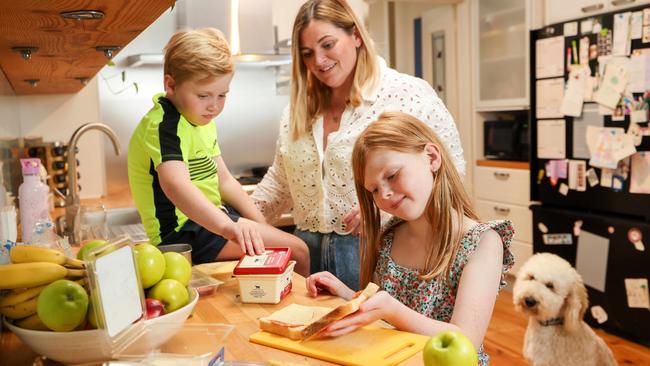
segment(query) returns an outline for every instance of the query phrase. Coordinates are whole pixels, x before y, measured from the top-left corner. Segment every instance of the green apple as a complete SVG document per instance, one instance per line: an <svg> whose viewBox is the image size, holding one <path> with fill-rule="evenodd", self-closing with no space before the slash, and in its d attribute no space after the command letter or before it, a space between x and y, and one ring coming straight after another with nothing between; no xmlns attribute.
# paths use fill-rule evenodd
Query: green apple
<svg viewBox="0 0 650 366"><path fill-rule="evenodd" d="M42 322L49 328L55 331L72 331L85 321L89 301L88 296L84 288L74 281L64 280L58 280L53 282L43 289L37 300L37 313Z"/></svg>
<svg viewBox="0 0 650 366"><path fill-rule="evenodd" d="M93 249L100 246L105 244L107 242L104 240L92 240L87 242L80 248L80 249L77 254L77 259L83 260L87 259L85 257L87 253L88 253Z"/></svg>
<svg viewBox="0 0 650 366"><path fill-rule="evenodd" d="M165 258L158 248L153 245L144 243L135 246L134 250L141 282L143 288L148 288L154 285L161 280L165 271Z"/></svg>
<svg viewBox="0 0 650 366"><path fill-rule="evenodd" d="M104 326L100 327L100 323L104 324L103 323L99 321L99 319L95 311L94 301L90 300L89 303L87 314L87 322L90 328L92 329L103 328L103 327Z"/></svg>
<svg viewBox="0 0 650 366"><path fill-rule="evenodd" d="M188 285L192 275L191 265L185 257L179 253L175 252L167 252L163 254L165 261L165 271L162 279L173 279L177 280L186 287Z"/></svg>
<svg viewBox="0 0 650 366"><path fill-rule="evenodd" d="M163 279L149 290L147 297L159 300L164 304L165 309L165 313L169 313L186 305L189 300L189 293L186 287L178 281L173 279Z"/></svg>
<svg viewBox="0 0 650 366"><path fill-rule="evenodd" d="M478 355L470 339L460 332L456 331L444 331L430 338L424 346L423 354L424 364L427 366L476 366L478 363Z"/></svg>

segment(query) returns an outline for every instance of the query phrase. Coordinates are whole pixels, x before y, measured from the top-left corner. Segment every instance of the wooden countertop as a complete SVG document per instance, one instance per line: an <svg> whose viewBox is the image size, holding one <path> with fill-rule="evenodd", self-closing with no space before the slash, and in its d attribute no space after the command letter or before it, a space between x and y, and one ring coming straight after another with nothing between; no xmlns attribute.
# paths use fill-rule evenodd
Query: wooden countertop
<svg viewBox="0 0 650 366"><path fill-rule="evenodd" d="M516 161L494 160L477 160L476 163L477 166L495 167L500 168L521 169L525 170L529 170L529 163L524 161Z"/></svg>
<svg viewBox="0 0 650 366"><path fill-rule="evenodd" d="M244 304L239 301L238 288L238 282L234 278L228 279L218 289L214 295L200 299L195 307L193 315L187 321L191 323L225 323L234 325L235 329L227 337L225 342L226 360L236 360L256 362L276 361L293 363L295 365L336 365L332 363L248 342L249 335L259 331L258 318L268 315L292 303L307 305L334 307L344 301L338 297L322 295L316 298L312 298L307 295L304 278L294 272L292 292L278 304L274 305L266 304ZM0 337L0 366L10 366L31 365L37 355L25 345L11 332L4 330ZM402 365L423 365L422 353L420 352L403 362ZM48 360L43 365L59 365L61 364Z"/></svg>

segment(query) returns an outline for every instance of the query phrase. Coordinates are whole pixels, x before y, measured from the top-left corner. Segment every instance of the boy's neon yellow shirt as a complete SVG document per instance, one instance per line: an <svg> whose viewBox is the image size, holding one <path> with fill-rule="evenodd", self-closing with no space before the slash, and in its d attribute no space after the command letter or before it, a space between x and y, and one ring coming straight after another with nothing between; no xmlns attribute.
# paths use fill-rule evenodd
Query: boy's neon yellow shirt
<svg viewBox="0 0 650 366"><path fill-rule="evenodd" d="M184 162L189 172L191 181L217 208L222 205L216 164L213 158L221 154L217 141L217 130L213 121L203 126L195 126L185 119L166 96L162 93L153 97L154 106L142 119L131 137L128 153L128 175L131 192L148 236L152 244L158 245L164 236L174 231L179 231L189 218L182 212L164 195L158 178L157 169L162 162L175 160Z"/></svg>

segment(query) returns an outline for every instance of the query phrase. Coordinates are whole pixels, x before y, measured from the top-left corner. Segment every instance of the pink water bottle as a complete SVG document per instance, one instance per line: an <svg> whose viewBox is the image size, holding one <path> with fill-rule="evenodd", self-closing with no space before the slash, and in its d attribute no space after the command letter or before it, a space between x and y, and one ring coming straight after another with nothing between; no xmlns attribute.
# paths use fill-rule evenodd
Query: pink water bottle
<svg viewBox="0 0 650 366"><path fill-rule="evenodd" d="M40 180L40 172L41 162L38 158L20 159L22 168L23 178L23 182L19 188L19 204L21 224L22 243L31 243L34 226L38 221L50 219L48 209L48 196L49 188Z"/></svg>

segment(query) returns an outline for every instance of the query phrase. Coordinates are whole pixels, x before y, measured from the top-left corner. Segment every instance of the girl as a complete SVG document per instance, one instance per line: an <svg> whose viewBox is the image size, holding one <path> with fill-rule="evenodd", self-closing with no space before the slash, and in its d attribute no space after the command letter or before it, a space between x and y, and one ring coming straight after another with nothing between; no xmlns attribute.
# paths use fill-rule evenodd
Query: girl
<svg viewBox="0 0 650 366"><path fill-rule="evenodd" d="M470 338L478 351L480 365L488 365L488 356L483 352L482 341L489 323L498 291L504 285L503 276L515 261L509 250L513 232L510 221L479 222L447 150L433 131L415 117L398 112L383 114L360 135L354 147L352 158L354 177L363 223L363 237L361 247L361 289L370 281L376 282L383 290L362 304L358 312L331 325L324 333L329 336L340 336L379 319L386 320L400 330L429 335L448 330L461 331ZM329 272L320 272L307 277L307 290L314 297L320 288L347 299L355 293ZM380 210L395 216L388 223L384 232L380 232Z"/></svg>

